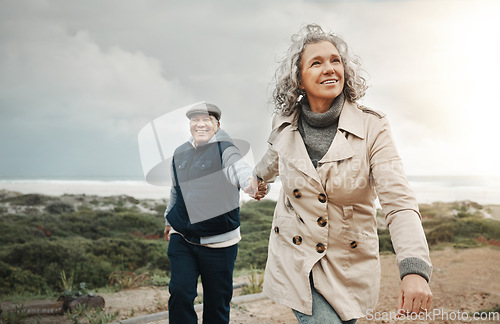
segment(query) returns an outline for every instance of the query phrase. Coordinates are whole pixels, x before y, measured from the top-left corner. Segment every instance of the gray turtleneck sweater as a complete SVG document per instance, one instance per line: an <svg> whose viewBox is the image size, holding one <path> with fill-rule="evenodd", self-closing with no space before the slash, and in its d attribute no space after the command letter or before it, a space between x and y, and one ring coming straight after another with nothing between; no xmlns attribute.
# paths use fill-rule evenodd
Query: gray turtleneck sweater
<svg viewBox="0 0 500 324"><path fill-rule="evenodd" d="M303 139L309 156L314 166L317 167L318 162L327 152L334 138L337 131L339 117L344 104L344 94L342 93L336 98L335 98L329 110L324 113L318 113L312 112L308 103L302 104L300 117L298 121L298 129Z"/></svg>

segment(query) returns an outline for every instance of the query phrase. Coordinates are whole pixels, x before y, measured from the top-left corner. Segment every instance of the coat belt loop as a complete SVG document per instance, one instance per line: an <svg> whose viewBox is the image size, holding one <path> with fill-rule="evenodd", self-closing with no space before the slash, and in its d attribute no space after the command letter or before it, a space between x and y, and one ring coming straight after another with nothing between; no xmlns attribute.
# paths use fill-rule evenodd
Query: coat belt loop
<svg viewBox="0 0 500 324"><path fill-rule="evenodd" d="M351 219L353 216L353 206L343 206L343 212L345 221L346 220Z"/></svg>

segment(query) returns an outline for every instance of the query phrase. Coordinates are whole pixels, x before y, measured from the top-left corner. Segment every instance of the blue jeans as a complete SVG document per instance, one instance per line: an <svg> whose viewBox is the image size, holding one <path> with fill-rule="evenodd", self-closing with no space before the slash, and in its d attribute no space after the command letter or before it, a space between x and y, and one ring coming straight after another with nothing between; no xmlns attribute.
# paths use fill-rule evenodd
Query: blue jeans
<svg viewBox="0 0 500 324"><path fill-rule="evenodd" d="M312 275L310 278L312 294L312 315L307 315L293 309L293 311L297 319L300 324L355 324L358 319L354 319L347 321L342 321L339 316L330 304L326 300L314 287L312 279Z"/></svg>
<svg viewBox="0 0 500 324"><path fill-rule="evenodd" d="M203 291L203 324L224 324L229 323L230 302L232 297L233 289L232 279L234 266L238 248L237 244L226 248L210 248L189 243L179 234L172 234L167 253L170 260L171 278L169 285L170 298L168 302L169 310L169 324L198 324L198 319L194 307L194 301L197 295L197 289L198 277L201 276Z"/></svg>

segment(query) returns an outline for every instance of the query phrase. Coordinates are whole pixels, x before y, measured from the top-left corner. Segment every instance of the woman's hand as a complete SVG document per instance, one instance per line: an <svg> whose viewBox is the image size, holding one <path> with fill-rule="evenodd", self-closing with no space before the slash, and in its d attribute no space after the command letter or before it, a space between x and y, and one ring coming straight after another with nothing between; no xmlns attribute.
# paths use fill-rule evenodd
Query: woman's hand
<svg viewBox="0 0 500 324"><path fill-rule="evenodd" d="M415 274L409 274L404 276L401 282L398 300L398 314L404 315L405 314L426 312L431 308L432 294L430 288L426 280L422 276Z"/></svg>
<svg viewBox="0 0 500 324"><path fill-rule="evenodd" d="M256 176L255 178L253 175L249 177L249 185L245 188L242 190L246 193L251 197L259 201L261 199L267 194L267 184L263 181L258 180Z"/></svg>

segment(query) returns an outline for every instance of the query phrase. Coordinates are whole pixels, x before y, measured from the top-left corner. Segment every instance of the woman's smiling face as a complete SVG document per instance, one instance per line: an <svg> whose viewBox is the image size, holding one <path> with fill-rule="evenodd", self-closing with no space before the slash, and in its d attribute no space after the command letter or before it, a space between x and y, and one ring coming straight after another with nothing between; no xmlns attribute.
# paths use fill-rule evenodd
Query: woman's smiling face
<svg viewBox="0 0 500 324"><path fill-rule="evenodd" d="M333 101L343 90L345 80L344 77L344 66L340 55L336 47L330 41L320 41L322 42L307 44L304 48L301 59L301 83L300 88L304 90L306 94L312 111L317 112L326 112L330 107Z"/></svg>

